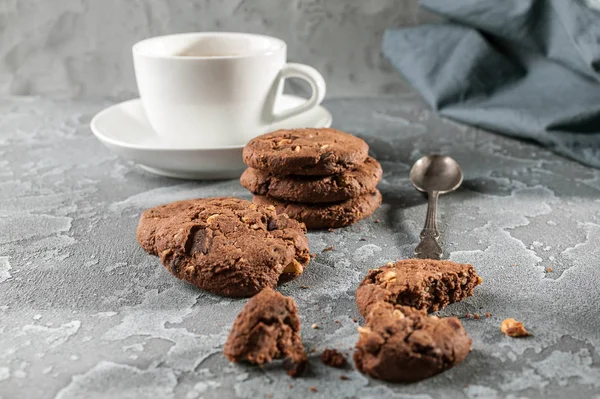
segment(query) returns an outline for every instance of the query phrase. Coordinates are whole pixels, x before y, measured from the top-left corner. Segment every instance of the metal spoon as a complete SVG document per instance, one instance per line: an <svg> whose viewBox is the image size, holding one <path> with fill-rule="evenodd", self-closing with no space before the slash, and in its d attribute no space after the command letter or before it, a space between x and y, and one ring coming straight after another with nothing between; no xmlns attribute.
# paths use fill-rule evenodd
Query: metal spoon
<svg viewBox="0 0 600 399"><path fill-rule="evenodd" d="M421 241L417 246L414 251L417 258L426 259L440 259L442 254L442 250L438 243L439 233L437 229L436 217L438 196L456 190L461 184L463 180L463 174L461 169L457 162L450 157L437 154L432 154L423 157L415 162L410 172L410 178L411 182L416 189L428 193L428 205L426 218L424 227L420 234Z"/></svg>

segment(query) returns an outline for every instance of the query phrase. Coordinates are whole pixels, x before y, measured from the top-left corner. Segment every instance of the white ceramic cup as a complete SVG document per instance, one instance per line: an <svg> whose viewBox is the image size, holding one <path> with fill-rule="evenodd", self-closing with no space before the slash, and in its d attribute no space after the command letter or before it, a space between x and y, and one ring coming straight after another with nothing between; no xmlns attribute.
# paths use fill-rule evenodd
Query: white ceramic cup
<svg viewBox="0 0 600 399"><path fill-rule="evenodd" d="M244 145L252 138L269 131L271 124L307 111L321 104L326 92L324 79L318 71L307 65L286 62L286 43L280 39L260 35L241 33L208 32L170 35L152 38L139 42L133 46L134 67L140 96L149 122L158 135L166 138L175 146L202 148L217 148ZM286 78L299 78L305 80L312 89L312 96L299 106L274 114L275 105L283 90L283 83Z"/></svg>

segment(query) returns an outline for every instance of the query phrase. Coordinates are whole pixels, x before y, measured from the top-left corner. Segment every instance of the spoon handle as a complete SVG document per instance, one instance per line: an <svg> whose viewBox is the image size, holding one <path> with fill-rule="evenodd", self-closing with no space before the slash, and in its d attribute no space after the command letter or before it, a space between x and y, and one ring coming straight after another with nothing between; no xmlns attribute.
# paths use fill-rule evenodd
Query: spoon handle
<svg viewBox="0 0 600 399"><path fill-rule="evenodd" d="M421 239L414 251L417 258L424 259L440 259L442 254L442 250L437 241L439 237L439 233L437 229L436 215L437 213L437 203L439 195L439 191L433 191L428 193L428 202L427 213L424 227L420 234Z"/></svg>

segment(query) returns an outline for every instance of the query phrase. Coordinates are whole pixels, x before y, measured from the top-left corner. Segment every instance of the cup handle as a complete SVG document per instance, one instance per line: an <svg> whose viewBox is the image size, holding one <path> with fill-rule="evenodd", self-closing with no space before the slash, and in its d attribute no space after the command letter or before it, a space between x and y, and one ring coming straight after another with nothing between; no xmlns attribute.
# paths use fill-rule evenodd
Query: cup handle
<svg viewBox="0 0 600 399"><path fill-rule="evenodd" d="M282 86L286 78L299 78L304 80L310 85L312 93L310 98L303 103L293 108L284 110L278 113L273 112L273 121L280 121L310 110L320 104L324 99L326 91L326 85L323 76L314 68L307 65L296 63L287 63L280 72L278 79L278 86Z"/></svg>

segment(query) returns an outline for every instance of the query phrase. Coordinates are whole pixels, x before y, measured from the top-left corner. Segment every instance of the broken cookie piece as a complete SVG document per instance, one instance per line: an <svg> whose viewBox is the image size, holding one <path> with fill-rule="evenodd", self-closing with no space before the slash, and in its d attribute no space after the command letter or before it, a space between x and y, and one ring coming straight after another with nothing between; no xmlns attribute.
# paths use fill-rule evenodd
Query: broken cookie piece
<svg viewBox="0 0 600 399"><path fill-rule="evenodd" d="M347 363L346 359L343 354L338 351L334 349L325 349L321 356L321 361L325 364L331 367L338 368L344 368Z"/></svg>
<svg viewBox="0 0 600 399"><path fill-rule="evenodd" d="M175 277L189 282L200 288L218 295L234 297L246 297L254 295L266 287L274 288L278 284L296 277L303 272L310 259L305 226L285 215L278 215L273 207L255 205L248 201L235 198L205 198L175 202L146 210L141 216L137 230L137 238L141 246L148 252L159 257L164 265Z"/></svg>
<svg viewBox="0 0 600 399"><path fill-rule="evenodd" d="M224 354L232 362L246 361L253 364L262 365L276 359L287 359L288 374L295 377L301 373L307 364L307 357L303 347L300 335L300 321L294 300L279 293L269 288L265 288L258 294L251 298L238 315L233 325L224 348Z"/></svg>
<svg viewBox="0 0 600 399"><path fill-rule="evenodd" d="M408 307L380 302L372 306L366 318L366 326L358 328L360 336L354 355L355 366L362 372L374 378L394 382L414 382L430 377L446 370L463 361L471 350L471 341L457 317L440 318L428 315L423 311Z"/></svg>
<svg viewBox="0 0 600 399"><path fill-rule="evenodd" d="M509 318L502 321L501 326L501 331L506 335L512 337L526 337L531 335L525 328L522 322L517 321L513 318Z"/></svg>
<svg viewBox="0 0 600 399"><path fill-rule="evenodd" d="M444 260L418 259L410 259L389 263L385 266L370 271L358 287L356 294L356 302L361 315L366 316L371 306L380 301L408 306L432 312L437 311L452 303L462 300L473 294L473 289L482 282L481 278L477 275L473 266Z"/></svg>

